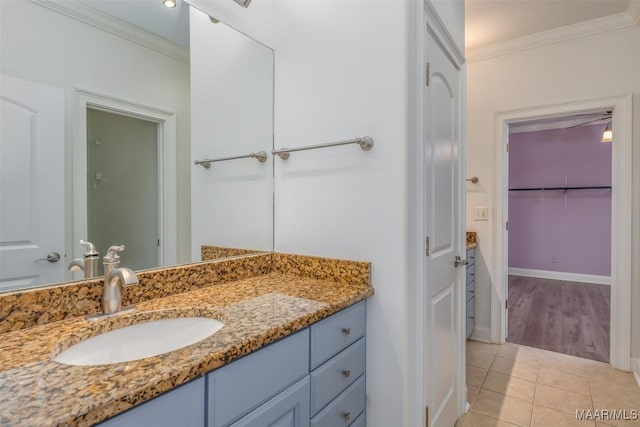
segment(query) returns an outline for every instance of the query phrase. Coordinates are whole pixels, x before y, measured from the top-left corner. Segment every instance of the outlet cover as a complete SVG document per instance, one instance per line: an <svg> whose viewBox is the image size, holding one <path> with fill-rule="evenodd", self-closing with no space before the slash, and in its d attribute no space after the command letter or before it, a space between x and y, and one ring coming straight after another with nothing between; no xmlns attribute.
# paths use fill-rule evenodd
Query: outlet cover
<svg viewBox="0 0 640 427"><path fill-rule="evenodd" d="M475 207L474 209L474 213L473 220L476 221L488 221L488 207Z"/></svg>

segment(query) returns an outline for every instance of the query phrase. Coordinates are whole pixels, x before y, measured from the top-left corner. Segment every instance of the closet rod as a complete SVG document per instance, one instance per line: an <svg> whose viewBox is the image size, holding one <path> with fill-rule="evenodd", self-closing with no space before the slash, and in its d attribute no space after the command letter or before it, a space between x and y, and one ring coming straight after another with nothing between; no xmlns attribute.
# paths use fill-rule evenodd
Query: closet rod
<svg viewBox="0 0 640 427"><path fill-rule="evenodd" d="M564 190L564 191L571 190L578 190L601 189L611 189L611 186L582 186L580 187L549 187L527 188L510 188L509 191L543 191Z"/></svg>

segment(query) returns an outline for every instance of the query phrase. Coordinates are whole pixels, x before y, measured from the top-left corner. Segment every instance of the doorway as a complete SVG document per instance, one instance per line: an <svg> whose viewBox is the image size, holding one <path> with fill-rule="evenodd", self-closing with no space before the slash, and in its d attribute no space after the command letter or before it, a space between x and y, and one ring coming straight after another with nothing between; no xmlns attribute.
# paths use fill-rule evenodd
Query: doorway
<svg viewBox="0 0 640 427"><path fill-rule="evenodd" d="M509 305L507 320L507 341L514 343L609 363L610 334L611 236L611 191L612 145L611 133L612 112L604 110L509 124L508 179L508 266L507 298Z"/></svg>
<svg viewBox="0 0 640 427"><path fill-rule="evenodd" d="M73 251L76 258L82 256L78 241L97 238L98 242L93 242L102 257L110 246L123 244L128 247L123 255L123 265L135 269L142 269L175 264L177 256L176 155L176 114L145 105L83 90L76 89L73 154L73 234L68 237L67 244ZM112 220L111 215L121 215L121 220Z"/></svg>
<svg viewBox="0 0 640 427"><path fill-rule="evenodd" d="M494 278L495 297L491 300L491 341L504 344L507 336L508 302L506 297L508 281L508 232L508 133L510 124L525 121L601 111L611 111L613 140L612 148L611 211L612 220L610 334L609 352L611 365L622 370L631 370L631 226L632 194L631 187L632 101L631 95L593 100L542 107L517 110L496 114L496 143L494 147L494 183L495 199L493 225L493 233L495 237L494 254L494 269L497 273Z"/></svg>
<svg viewBox="0 0 640 427"><path fill-rule="evenodd" d="M110 246L126 244L125 258L127 266L135 270L151 268L158 265L159 258L158 247L160 242L159 215L159 175L158 124L154 122L96 109L87 108L87 237L98 249L100 253L105 253Z"/></svg>

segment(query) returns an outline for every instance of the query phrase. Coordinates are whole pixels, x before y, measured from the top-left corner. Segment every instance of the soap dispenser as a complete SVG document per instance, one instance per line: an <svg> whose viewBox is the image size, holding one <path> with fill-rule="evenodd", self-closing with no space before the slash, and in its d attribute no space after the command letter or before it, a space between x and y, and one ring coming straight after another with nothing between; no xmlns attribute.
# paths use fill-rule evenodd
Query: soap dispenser
<svg viewBox="0 0 640 427"><path fill-rule="evenodd" d="M96 250L94 245L91 242L80 240L80 244L86 247L83 258L74 259L69 266L69 270L72 271L83 270L85 279L96 277L99 275L98 267L99 265L99 254Z"/></svg>

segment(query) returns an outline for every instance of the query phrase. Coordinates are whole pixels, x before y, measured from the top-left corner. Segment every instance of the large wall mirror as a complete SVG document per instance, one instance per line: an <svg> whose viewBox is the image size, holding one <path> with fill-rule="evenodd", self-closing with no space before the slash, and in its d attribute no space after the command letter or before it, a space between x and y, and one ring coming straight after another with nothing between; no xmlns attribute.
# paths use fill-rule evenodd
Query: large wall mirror
<svg viewBox="0 0 640 427"><path fill-rule="evenodd" d="M0 292L81 279L85 273L68 269L75 258L81 260L88 247L80 245L79 240L92 242L101 259L110 246L124 244L127 248L121 254L122 265L139 270L273 249L273 159L269 153L273 147L273 50L179 0L175 8L166 8L160 0L18 0L0 2L0 132Z"/></svg>

